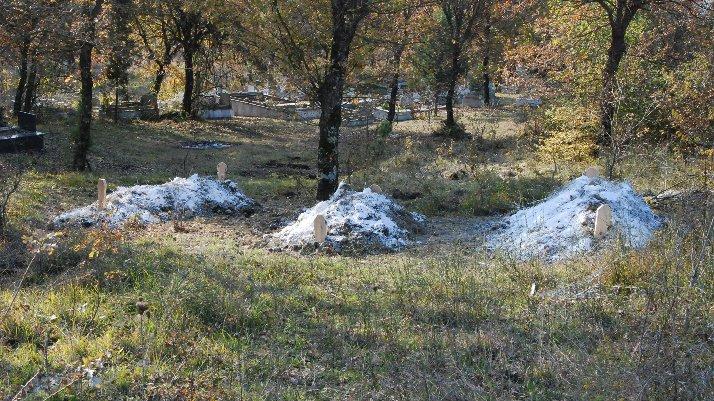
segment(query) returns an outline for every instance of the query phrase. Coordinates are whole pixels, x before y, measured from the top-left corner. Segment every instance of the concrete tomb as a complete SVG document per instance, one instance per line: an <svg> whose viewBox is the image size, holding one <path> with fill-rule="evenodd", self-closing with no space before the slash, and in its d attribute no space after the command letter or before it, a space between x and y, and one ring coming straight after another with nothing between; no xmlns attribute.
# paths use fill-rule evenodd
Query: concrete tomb
<svg viewBox="0 0 714 401"><path fill-rule="evenodd" d="M0 153L10 153L26 151L35 151L42 150L44 146L44 134L36 131L36 116L30 113L18 112L18 127L10 127L0 123Z"/></svg>

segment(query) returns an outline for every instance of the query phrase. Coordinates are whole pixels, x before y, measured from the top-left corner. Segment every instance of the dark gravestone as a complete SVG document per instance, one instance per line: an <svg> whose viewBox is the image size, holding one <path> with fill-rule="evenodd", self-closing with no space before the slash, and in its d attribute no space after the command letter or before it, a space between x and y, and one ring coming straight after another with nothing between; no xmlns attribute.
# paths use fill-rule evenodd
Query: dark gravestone
<svg viewBox="0 0 714 401"><path fill-rule="evenodd" d="M5 128L0 131L0 153L10 153L26 151L38 151L43 149L44 143L44 134L36 131L36 115L29 113L20 112L18 115L18 123L19 127L15 128Z"/></svg>
<svg viewBox="0 0 714 401"><path fill-rule="evenodd" d="M23 130L32 132L36 132L36 117L34 114L22 112L18 112L18 124L19 128Z"/></svg>

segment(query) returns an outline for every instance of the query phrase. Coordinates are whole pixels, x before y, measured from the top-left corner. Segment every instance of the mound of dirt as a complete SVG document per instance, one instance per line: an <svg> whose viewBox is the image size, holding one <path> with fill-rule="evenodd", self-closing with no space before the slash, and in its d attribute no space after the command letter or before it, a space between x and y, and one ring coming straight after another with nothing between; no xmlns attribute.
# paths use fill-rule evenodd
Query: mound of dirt
<svg viewBox="0 0 714 401"><path fill-rule="evenodd" d="M129 187L120 187L114 192L108 195L106 209L98 210L98 202L61 214L52 221L53 227L90 227L106 223L111 227L119 227L132 218L144 225L172 219L181 219L214 214L234 214L238 213L249 214L253 212L256 205L254 201L242 193L233 181L218 181L213 178L194 175L188 178L177 178L167 183L159 185L140 185Z"/></svg>
<svg viewBox="0 0 714 401"><path fill-rule="evenodd" d="M542 202L529 208L523 209L504 219L503 223L495 227L495 233L487 240L490 248L504 251L520 259L539 258L552 261L588 252L617 237L627 245L635 248L644 246L649 240L652 234L661 224L661 220L651 210L642 198L626 183L617 183L598 177L580 176ZM604 237L595 239L593 232L596 210L602 204L608 204L612 210L612 226Z"/></svg>
<svg viewBox="0 0 714 401"><path fill-rule="evenodd" d="M274 248L309 251L321 246L326 246L338 253L347 252L369 253L398 250L409 244L418 233L424 228L426 220L424 216L408 211L384 194L373 192L369 187L358 193L345 183L341 183L338 189L330 199L319 203L299 215L296 221L267 238ZM314 234L314 220L319 215L325 216L327 226L327 236L324 244L316 245Z"/></svg>

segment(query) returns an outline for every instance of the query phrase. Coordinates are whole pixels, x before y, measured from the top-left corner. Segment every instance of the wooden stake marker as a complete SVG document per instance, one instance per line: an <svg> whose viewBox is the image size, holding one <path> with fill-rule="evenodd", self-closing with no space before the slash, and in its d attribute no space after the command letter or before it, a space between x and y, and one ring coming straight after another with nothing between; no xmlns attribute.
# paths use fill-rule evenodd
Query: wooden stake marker
<svg viewBox="0 0 714 401"><path fill-rule="evenodd" d="M327 236L327 223L325 217L322 215L317 215L314 220L314 235L315 241L319 243L323 243Z"/></svg>
<svg viewBox="0 0 714 401"><path fill-rule="evenodd" d="M606 204L602 204L604 205L599 206L596 212L594 232L594 236L597 238L601 238L604 237L608 230L612 225L612 210L610 206Z"/></svg>
<svg viewBox="0 0 714 401"><path fill-rule="evenodd" d="M591 166L587 168L584 173L585 176L591 178L595 178L599 176L599 170L598 168L594 166Z"/></svg>
<svg viewBox="0 0 714 401"><path fill-rule="evenodd" d="M377 184L373 184L368 188L370 188L372 192L377 193L382 193L382 191L381 187Z"/></svg>
<svg viewBox="0 0 714 401"><path fill-rule="evenodd" d="M217 166L217 176L219 181L225 181L226 179L227 167L226 163L223 162L219 162Z"/></svg>
<svg viewBox="0 0 714 401"><path fill-rule="evenodd" d="M533 282L531 285L529 295L531 297L535 296L537 290L537 286L536 282Z"/></svg>
<svg viewBox="0 0 714 401"><path fill-rule="evenodd" d="M102 210L106 208L107 185L107 181L104 179L99 179L97 187L98 187L98 209Z"/></svg>

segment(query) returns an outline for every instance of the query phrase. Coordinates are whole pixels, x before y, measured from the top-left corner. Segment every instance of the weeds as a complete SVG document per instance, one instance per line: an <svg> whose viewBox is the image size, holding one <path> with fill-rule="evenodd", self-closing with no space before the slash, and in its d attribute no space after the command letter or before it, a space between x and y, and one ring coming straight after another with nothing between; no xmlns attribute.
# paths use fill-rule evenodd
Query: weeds
<svg viewBox="0 0 714 401"><path fill-rule="evenodd" d="M6 231L8 223L8 207L13 196L19 191L20 187L26 167L25 166L26 160L19 157L4 157L0 161L0 240L5 239Z"/></svg>
<svg viewBox="0 0 714 401"><path fill-rule="evenodd" d="M126 230L122 235L110 230L67 232L37 257L21 287L17 286L27 254L17 260L22 268L0 292L0 307L9 311L0 322L0 397L16 395L31 379L33 394L40 400L55 393L55 399L237 399L241 400L424 399L707 399L714 391L711 306L714 302L714 251L710 216L704 212L701 224L686 226L675 216L648 248L636 252L617 247L600 255L546 265L536 261L525 263L483 253L472 243L361 258L293 256L236 246L240 231L231 225L231 235L216 236L167 224L155 232ZM527 165L515 152L502 127L484 131L484 140L442 142L428 135L431 125L412 133L406 121L384 140L380 156L368 149L376 132L357 134L351 142L365 145L353 153L353 178L379 183L383 188L419 192L421 196L404 203L429 214L490 214L508 211L546 196L567 174L566 168L553 178L535 172L545 164ZM23 186L10 214L31 221L46 221L48 198L64 205L95 199L95 177L45 171L37 174L31 186ZM310 196L313 180L251 171L240 182L247 192L273 207L287 190ZM165 180L158 166L181 163L154 149L156 156L138 155L125 180ZM99 163L119 176L122 168L111 155L129 153L127 142L109 143L100 133ZM213 174L217 158L235 158L245 168L262 160L226 153L196 159L196 170ZM263 126L258 133L240 134L247 145L230 149L248 155L281 140L262 138ZM637 184L660 185L651 177L688 177L681 163L672 163L669 170L638 176ZM171 143L184 134L158 133L159 128L149 124L153 136ZM467 174L457 180L445 179L443 172L463 165ZM215 131L228 135L231 129L216 122Z"/></svg>

